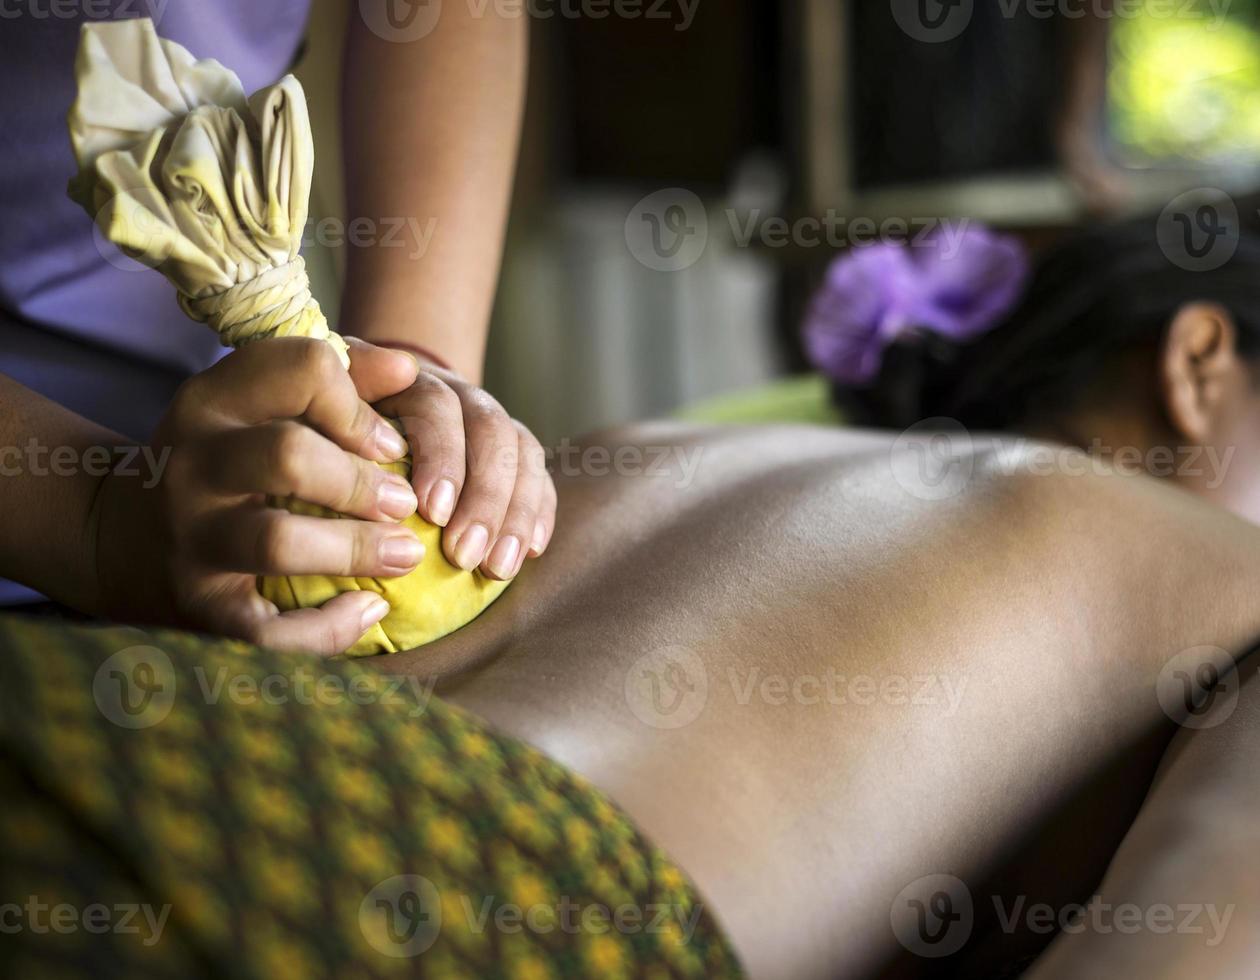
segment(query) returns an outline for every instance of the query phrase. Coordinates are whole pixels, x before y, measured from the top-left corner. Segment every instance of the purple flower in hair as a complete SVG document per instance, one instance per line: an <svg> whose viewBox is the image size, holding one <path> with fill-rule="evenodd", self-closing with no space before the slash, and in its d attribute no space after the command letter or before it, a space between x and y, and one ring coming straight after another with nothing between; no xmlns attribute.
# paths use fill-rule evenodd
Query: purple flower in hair
<svg viewBox="0 0 1260 980"><path fill-rule="evenodd" d="M1017 303L1028 275L1028 260L1019 240L995 233L982 226L966 223L939 227L914 247L884 243L854 248L833 262L823 286L814 297L804 328L805 347L813 366L842 383L857 385L871 381L878 374L887 346L916 331L930 331L960 342L974 338L995 326Z"/></svg>

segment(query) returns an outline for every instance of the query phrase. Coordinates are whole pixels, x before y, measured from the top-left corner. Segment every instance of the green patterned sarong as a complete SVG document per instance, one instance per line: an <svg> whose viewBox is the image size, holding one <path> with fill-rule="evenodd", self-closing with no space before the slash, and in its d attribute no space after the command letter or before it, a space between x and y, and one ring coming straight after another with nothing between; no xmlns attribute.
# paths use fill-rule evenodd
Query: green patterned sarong
<svg viewBox="0 0 1260 980"><path fill-rule="evenodd" d="M740 975L732 950L686 876L593 786L552 760L413 685L350 663L332 663L173 632L87 628L15 617L0 620L0 976L141 977L237 976L267 978L424 976L441 978L720 977Z"/></svg>

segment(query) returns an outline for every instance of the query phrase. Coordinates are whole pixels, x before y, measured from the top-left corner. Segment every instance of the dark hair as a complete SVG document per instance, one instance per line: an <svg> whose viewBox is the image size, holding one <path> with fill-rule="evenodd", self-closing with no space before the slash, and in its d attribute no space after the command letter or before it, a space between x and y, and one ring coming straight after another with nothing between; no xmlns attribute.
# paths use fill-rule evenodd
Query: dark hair
<svg viewBox="0 0 1260 980"><path fill-rule="evenodd" d="M958 343L930 332L912 332L887 348L879 374L868 385L835 387L836 401L854 423L901 428L931 417L949 417L972 429L1000 430L1036 421L1072 404L1120 354L1145 344L1157 345L1180 306L1193 301L1214 301L1228 310L1236 323L1240 354L1260 360L1260 231L1254 223L1228 224L1229 239L1208 257L1197 259L1187 251L1181 226L1152 216L1086 228L1048 251L1037 261L1019 304L996 328L969 342ZM1239 211L1255 215L1255 203L1244 209Z"/></svg>

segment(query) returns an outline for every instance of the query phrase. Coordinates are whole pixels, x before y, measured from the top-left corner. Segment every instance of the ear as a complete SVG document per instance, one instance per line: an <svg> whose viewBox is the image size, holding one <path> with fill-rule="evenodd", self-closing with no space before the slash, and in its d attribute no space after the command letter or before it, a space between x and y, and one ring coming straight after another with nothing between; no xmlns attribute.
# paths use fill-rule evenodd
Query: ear
<svg viewBox="0 0 1260 980"><path fill-rule="evenodd" d="M1236 395L1234 389L1240 382L1246 384L1247 373L1237 354L1236 344L1237 330L1231 315L1217 304L1197 302L1182 306L1167 329L1159 362L1161 389L1165 410L1170 422L1179 435L1195 443L1208 442L1224 409Z"/></svg>

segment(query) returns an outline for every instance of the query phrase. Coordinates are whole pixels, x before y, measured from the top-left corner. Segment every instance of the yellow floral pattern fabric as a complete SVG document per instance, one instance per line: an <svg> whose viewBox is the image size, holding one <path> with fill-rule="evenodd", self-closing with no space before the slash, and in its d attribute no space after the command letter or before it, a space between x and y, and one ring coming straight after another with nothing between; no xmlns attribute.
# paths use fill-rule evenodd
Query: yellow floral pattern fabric
<svg viewBox="0 0 1260 980"><path fill-rule="evenodd" d="M0 618L0 925L0 975L31 977L416 977L521 980L574 977L687 978L740 976L734 954L687 877L593 786L537 751L436 698L426 686L344 663L323 662L175 632L81 627L10 616Z"/></svg>

